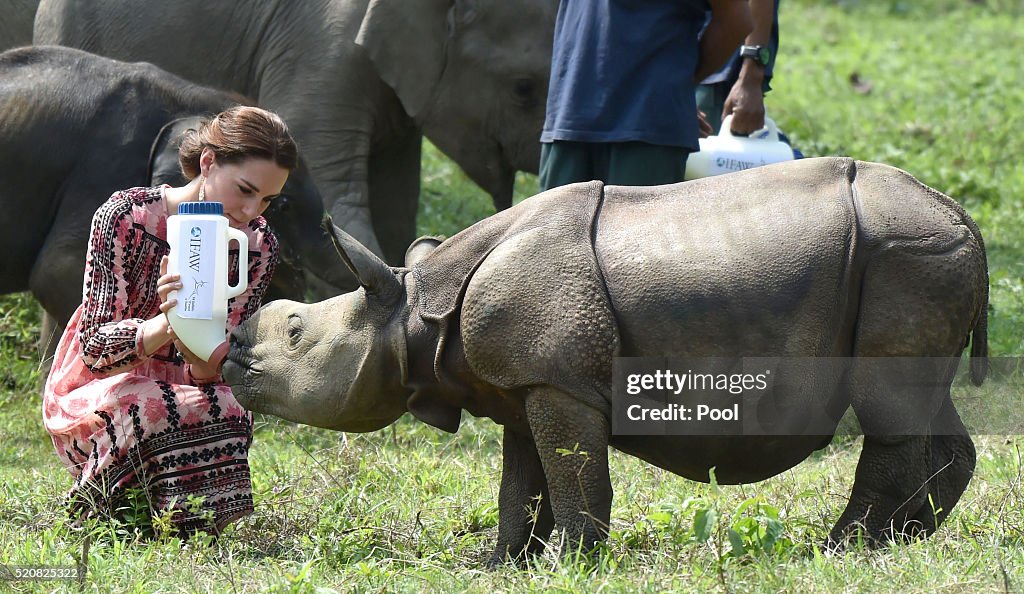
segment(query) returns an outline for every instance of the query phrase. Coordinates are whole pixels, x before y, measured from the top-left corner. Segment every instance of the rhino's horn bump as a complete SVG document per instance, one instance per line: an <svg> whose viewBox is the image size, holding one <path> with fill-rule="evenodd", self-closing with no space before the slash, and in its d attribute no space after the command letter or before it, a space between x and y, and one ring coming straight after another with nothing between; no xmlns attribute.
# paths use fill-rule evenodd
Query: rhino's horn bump
<svg viewBox="0 0 1024 594"><path fill-rule="evenodd" d="M403 292L402 285L388 265L356 239L332 223L331 215L324 215L323 226L328 233L335 248L343 261L356 277L360 284L367 292L389 303Z"/></svg>

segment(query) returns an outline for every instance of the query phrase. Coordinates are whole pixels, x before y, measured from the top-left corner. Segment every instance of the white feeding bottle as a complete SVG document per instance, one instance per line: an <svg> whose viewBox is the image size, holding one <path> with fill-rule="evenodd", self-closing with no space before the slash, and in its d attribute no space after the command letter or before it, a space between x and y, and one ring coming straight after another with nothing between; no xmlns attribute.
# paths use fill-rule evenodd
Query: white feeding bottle
<svg viewBox="0 0 1024 594"><path fill-rule="evenodd" d="M778 127L772 119L765 117L765 128L746 136L731 134L732 113L724 118L718 135L700 139L699 144L700 148L699 152L691 153L686 162L685 180L689 180L728 173L795 159L792 147L780 140Z"/></svg>
<svg viewBox="0 0 1024 594"><path fill-rule="evenodd" d="M169 217L167 223L167 236L170 247L168 274L179 274L183 288L170 294L169 299L177 299L178 303L166 315L176 335L193 354L208 362L220 363L227 354L228 344L226 340L228 300L244 292L247 287L248 253L248 237L242 232L230 227L220 202L182 202L178 208L178 214ZM238 284L229 286L228 263L229 243L232 239L239 243L239 265Z"/></svg>

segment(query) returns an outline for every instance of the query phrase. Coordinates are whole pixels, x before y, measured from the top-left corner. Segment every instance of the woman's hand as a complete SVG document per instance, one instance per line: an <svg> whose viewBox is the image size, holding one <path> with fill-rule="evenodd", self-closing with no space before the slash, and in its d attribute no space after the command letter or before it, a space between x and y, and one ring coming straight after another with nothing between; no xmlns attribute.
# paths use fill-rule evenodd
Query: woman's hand
<svg viewBox="0 0 1024 594"><path fill-rule="evenodd" d="M180 275L176 274L167 274L168 264L168 257L163 255L160 265L160 276L157 281L157 292L161 302L159 308L161 312L166 315L168 311L177 305L177 299L169 299L169 296L172 291L180 290L184 287L180 281Z"/></svg>
<svg viewBox="0 0 1024 594"><path fill-rule="evenodd" d="M167 274L168 262L168 256L161 258L160 271L161 275L157 282L157 292L161 301L160 310L163 315L157 317L165 321L165 327L164 333L168 340L173 342L177 350L185 361L191 365L191 373L194 379L199 380L209 379L219 375L219 371L215 366L208 363L192 353L176 335L166 316L170 309L176 306L178 301L169 297L171 292L183 289L179 274Z"/></svg>
<svg viewBox="0 0 1024 594"><path fill-rule="evenodd" d="M194 379L200 381L212 379L220 374L219 367L204 361L193 353L175 336L172 328L169 328L168 332L173 338L175 346L186 362L191 366L190 373Z"/></svg>
<svg viewBox="0 0 1024 594"><path fill-rule="evenodd" d="M166 326L165 335L175 346L182 359L190 365L189 372L194 380L200 381L209 380L217 377L220 373L219 367L205 361L190 351L180 339L176 335L172 327L168 323ZM166 315L161 315L158 319L167 320Z"/></svg>
<svg viewBox="0 0 1024 594"><path fill-rule="evenodd" d="M161 302L159 308L161 313L155 317L143 323L142 327L143 337L143 347L146 353L150 355L154 353L173 339L168 318L165 314L178 303L176 299L168 299L170 292L181 288L180 275L167 275L168 258L165 256L161 258L160 271L161 275L157 282L157 292Z"/></svg>

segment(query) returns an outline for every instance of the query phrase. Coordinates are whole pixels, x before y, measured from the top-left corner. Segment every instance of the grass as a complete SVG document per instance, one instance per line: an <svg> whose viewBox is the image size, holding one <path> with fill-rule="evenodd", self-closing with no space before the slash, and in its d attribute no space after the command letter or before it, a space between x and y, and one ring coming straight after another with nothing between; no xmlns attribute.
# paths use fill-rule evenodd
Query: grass
<svg viewBox="0 0 1024 594"><path fill-rule="evenodd" d="M941 530L927 541L829 558L817 548L848 499L860 440L846 435L795 469L756 485L721 487L690 482L623 455L612 454L612 536L594 560L585 562L543 556L526 568L480 569L496 538L500 429L488 420L467 418L454 437L404 417L391 428L367 435L344 435L260 417L251 457L257 513L232 526L222 538L181 541L159 531L149 539L130 526L100 523L69 527L61 503L70 481L38 420L42 371L32 345L38 321L33 301L25 295L0 297L0 564L74 564L87 544L88 576L80 589L91 592L548 591L569 592L776 591L1017 591L1024 588L1024 503L1020 486L1023 466L1020 434L978 436L978 469L968 490ZM1024 170L1015 160L1023 153L1024 81L1024 23L1018 0L841 1L786 0L782 8L783 48L768 110L808 155L840 154L895 164L961 201L978 221L987 241L992 280L989 347L995 356L1024 355L1024 246L1021 237ZM426 147L421 232L451 234L493 212L490 201L436 150ZM74 582L0 582L0 590L42 592L79 589ZM523 174L517 185L519 199L532 193L536 180Z"/></svg>

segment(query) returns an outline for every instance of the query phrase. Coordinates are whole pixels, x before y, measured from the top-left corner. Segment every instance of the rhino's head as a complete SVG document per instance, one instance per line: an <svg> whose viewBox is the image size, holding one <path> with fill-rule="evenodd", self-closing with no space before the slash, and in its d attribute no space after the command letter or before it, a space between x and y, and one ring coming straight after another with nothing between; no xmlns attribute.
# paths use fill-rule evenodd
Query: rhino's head
<svg viewBox="0 0 1024 594"><path fill-rule="evenodd" d="M231 348L222 372L238 401L248 409L319 427L352 432L372 431L390 424L405 412L405 403L410 391L404 385L407 373L407 359L403 320L407 315L404 285L396 272L350 236L328 223L328 228L342 258L358 279L361 286L355 291L312 305L280 300L267 305L231 333Z"/></svg>

